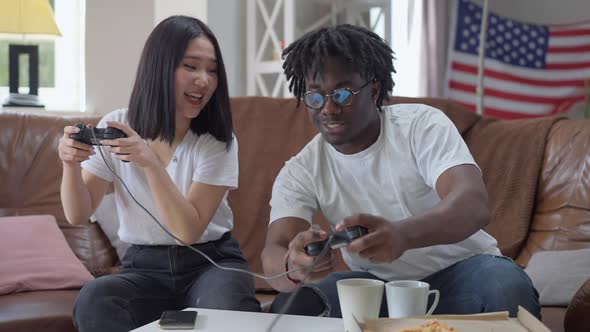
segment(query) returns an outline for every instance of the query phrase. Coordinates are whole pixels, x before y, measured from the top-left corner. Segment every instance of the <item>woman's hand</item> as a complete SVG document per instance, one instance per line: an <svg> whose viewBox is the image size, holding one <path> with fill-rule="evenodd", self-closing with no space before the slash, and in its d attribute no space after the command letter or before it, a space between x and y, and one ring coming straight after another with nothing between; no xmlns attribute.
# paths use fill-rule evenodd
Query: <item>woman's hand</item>
<svg viewBox="0 0 590 332"><path fill-rule="evenodd" d="M149 146L146 141L139 136L133 129L124 123L113 121L108 121L107 126L119 129L125 133L128 137L109 140L105 139L100 141L101 144L109 146L109 151L114 154L117 159L136 163L140 167L145 168L161 166L161 161Z"/></svg>
<svg viewBox="0 0 590 332"><path fill-rule="evenodd" d="M71 166L79 166L82 161L88 160L91 155L95 154L95 150L93 146L78 141L71 138L71 135L79 132L80 128L73 126L67 126L63 128L64 135L59 139L58 151L59 157L62 161L64 165Z"/></svg>

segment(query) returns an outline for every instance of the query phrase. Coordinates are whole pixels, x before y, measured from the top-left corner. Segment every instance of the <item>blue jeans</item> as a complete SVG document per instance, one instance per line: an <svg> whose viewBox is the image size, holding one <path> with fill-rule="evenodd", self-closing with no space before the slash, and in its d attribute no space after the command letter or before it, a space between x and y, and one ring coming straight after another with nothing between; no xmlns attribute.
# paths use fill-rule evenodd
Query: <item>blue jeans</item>
<svg viewBox="0 0 590 332"><path fill-rule="evenodd" d="M126 252L122 260L123 269L120 274L99 277L83 287L76 301L73 314L74 324L81 332L96 331L106 331L111 332L128 331L158 319L164 310L179 310L190 307L247 311L260 311L260 305L255 296L253 277L243 273L218 269L199 254L186 247L173 245L165 246L133 245ZM193 246L205 253L219 265L246 270L247 265L236 240L232 239L230 234L226 233L219 240Z"/></svg>
<svg viewBox="0 0 590 332"><path fill-rule="evenodd" d="M440 293L440 300L433 314L470 314L500 311L509 311L511 317L516 316L518 305L523 307L540 319L539 295L526 273L509 258L500 256L486 255L476 255L450 266L421 280L430 284L430 289L437 289ZM336 284L339 279L360 278L380 279L370 273L358 271L333 273L318 283L306 285L299 291L287 313L305 315L320 315L332 317L341 317ZM280 293L271 306L271 312L279 312L291 293ZM379 316L384 317L388 316L386 297L384 296ZM433 300L430 296L430 305Z"/></svg>

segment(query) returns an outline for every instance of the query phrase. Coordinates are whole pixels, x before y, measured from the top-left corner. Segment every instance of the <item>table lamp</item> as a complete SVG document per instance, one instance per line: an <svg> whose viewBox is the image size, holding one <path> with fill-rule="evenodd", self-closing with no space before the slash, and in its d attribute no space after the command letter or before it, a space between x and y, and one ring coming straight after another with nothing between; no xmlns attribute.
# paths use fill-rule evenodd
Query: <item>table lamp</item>
<svg viewBox="0 0 590 332"><path fill-rule="evenodd" d="M38 98L39 78L39 70L38 45L23 45L10 43L9 48L9 96L3 106L32 107L44 107ZM53 35L62 36L55 22L52 10L48 0L0 0L0 33L15 34L22 35L24 40L24 35ZM21 54L28 55L29 65L29 89L28 94L20 94L18 90L19 88L19 63L18 59Z"/></svg>

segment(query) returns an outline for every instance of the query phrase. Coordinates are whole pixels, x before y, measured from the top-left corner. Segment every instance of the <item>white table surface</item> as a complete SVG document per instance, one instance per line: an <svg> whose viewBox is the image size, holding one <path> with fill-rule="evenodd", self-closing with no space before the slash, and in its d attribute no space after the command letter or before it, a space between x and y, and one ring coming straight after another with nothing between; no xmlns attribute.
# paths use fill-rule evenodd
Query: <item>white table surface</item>
<svg viewBox="0 0 590 332"><path fill-rule="evenodd" d="M158 321L153 322L137 329L132 332L200 331L239 332L265 332L277 314L219 310L192 308L187 309L198 311L195 328L191 330L163 330L158 327ZM283 315L273 329L272 332L293 332L298 331L311 332L315 331L328 332L344 332L343 320L339 318L313 317L290 315Z"/></svg>

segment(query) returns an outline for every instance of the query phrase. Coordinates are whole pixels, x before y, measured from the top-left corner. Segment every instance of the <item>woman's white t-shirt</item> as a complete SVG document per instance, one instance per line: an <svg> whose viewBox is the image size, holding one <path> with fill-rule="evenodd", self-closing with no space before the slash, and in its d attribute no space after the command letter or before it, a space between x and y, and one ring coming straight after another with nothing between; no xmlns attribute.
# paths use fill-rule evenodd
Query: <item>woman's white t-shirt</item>
<svg viewBox="0 0 590 332"><path fill-rule="evenodd" d="M238 184L238 144L235 136L229 150L226 149L226 143L217 140L210 134L198 135L189 130L175 151L172 159L166 169L170 177L182 194L186 196L192 183L197 182L219 186L225 186L235 189ZM82 167L87 171L107 181L114 182L117 213L120 224L118 234L122 241L134 244L155 245L173 245L178 243L162 230L158 225L131 197L121 183L116 178L106 165L96 146L96 154L91 156L89 160L83 162ZM161 218L154 201L142 168L132 162L126 163L115 158L106 148L102 147L104 157L111 167L125 183L135 198L152 214L162 222ZM204 233L197 243L201 243L219 239L226 232L230 231L233 227L233 216L228 204L226 193ZM120 109L112 112L103 117L97 126L99 128L107 127L106 121L116 121L128 124L126 109Z"/></svg>
<svg viewBox="0 0 590 332"><path fill-rule="evenodd" d="M301 152L287 162L276 179L272 193L270 222L286 217L298 217L311 223L313 214L319 210L333 226L344 218L354 214L363 213L381 216L393 222L423 213L438 204L440 200L435 188L438 177L449 168L463 164L476 164L460 134L448 117L437 109L422 104L399 104L382 108L380 134L376 142L368 148L356 154L348 155L340 153L318 134ZM383 279L421 279L450 265L477 254L500 254L496 240L485 232L481 230L459 243L408 250L400 258L389 264L377 264L342 250L344 260L352 270L368 271Z"/></svg>

